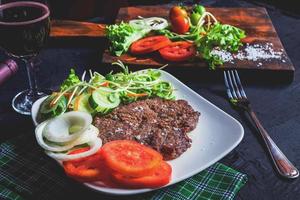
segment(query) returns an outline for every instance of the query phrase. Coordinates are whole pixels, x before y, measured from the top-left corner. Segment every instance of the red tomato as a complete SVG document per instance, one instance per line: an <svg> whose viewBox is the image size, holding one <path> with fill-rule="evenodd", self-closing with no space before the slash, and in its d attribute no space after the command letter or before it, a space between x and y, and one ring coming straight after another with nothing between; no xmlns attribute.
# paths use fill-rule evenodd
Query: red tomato
<svg viewBox="0 0 300 200"><path fill-rule="evenodd" d="M107 87L109 86L109 82L106 81L102 83L98 86Z"/></svg>
<svg viewBox="0 0 300 200"><path fill-rule="evenodd" d="M169 16L170 20L171 20L179 16L180 16L187 18L188 17L187 13L185 9L179 6L175 6L171 8L169 14Z"/></svg>
<svg viewBox="0 0 300 200"><path fill-rule="evenodd" d="M78 159L68 161L64 161L63 164L64 169L67 175L77 180L84 182L97 181L102 180L102 179L106 173L105 172L104 164L103 159L99 150L98 152L90 156ZM85 148L81 148L70 152L69 154L75 154L90 150L90 146Z"/></svg>
<svg viewBox="0 0 300 200"><path fill-rule="evenodd" d="M177 33L180 34L184 34L184 33L188 32L190 27L188 18L181 16L177 16L179 17L176 17L172 19L171 20L172 30Z"/></svg>
<svg viewBox="0 0 300 200"><path fill-rule="evenodd" d="M119 184L125 187L130 188L155 188L163 186L169 183L171 176L172 170L171 166L167 163L163 161L160 166L160 167L156 169L153 173L146 176L136 178L132 177L125 176L121 174L117 173L113 173L113 179Z"/></svg>
<svg viewBox="0 0 300 200"><path fill-rule="evenodd" d="M152 52L164 47L170 44L172 42L165 36L150 36L152 37L147 37L137 41L131 44L130 51L132 54L144 54Z"/></svg>
<svg viewBox="0 0 300 200"><path fill-rule="evenodd" d="M177 41L179 42L174 42L168 46L163 48L159 50L160 55L165 59L169 61L172 61L177 62L186 60L194 56L196 51L192 43L184 41Z"/></svg>
<svg viewBox="0 0 300 200"><path fill-rule="evenodd" d="M138 177L146 175L154 171L158 167L159 167L162 161L162 155L156 151L150 148L140 144L134 141L124 140L116 140L106 143L102 148L102 153L105 160L106 165L112 170L122 174L122 175L127 176Z"/></svg>

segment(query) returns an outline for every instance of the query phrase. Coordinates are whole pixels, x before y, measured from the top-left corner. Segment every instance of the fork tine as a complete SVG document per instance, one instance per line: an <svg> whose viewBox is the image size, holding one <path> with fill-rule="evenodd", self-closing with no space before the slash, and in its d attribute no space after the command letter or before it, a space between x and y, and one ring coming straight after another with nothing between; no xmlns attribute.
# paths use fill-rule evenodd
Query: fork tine
<svg viewBox="0 0 300 200"><path fill-rule="evenodd" d="M229 87L231 91L234 98L237 99L237 97L234 86L232 82L231 75L230 77L230 73L231 72L227 71L227 75L229 82Z"/></svg>
<svg viewBox="0 0 300 200"><path fill-rule="evenodd" d="M230 88L228 82L227 76L225 70L224 73L224 80L227 92L227 94L229 98L229 99L233 99L232 92L231 94Z"/></svg>
<svg viewBox="0 0 300 200"><path fill-rule="evenodd" d="M246 94L244 90L241 82L238 74L237 70L234 70L237 82L237 84L241 93L242 97L247 98Z"/></svg>
<svg viewBox="0 0 300 200"><path fill-rule="evenodd" d="M242 98L241 94L239 90L239 88L237 84L235 76L233 71L234 70L230 71L232 76L233 83L236 93L238 97L238 98Z"/></svg>

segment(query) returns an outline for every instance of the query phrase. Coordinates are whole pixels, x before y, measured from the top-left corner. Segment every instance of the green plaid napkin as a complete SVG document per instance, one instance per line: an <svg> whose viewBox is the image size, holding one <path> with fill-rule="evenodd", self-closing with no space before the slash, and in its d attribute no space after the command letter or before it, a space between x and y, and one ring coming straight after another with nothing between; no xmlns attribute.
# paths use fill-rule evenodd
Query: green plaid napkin
<svg viewBox="0 0 300 200"><path fill-rule="evenodd" d="M169 200L173 199L184 200L190 199L205 200L232 200L240 189L246 183L247 179L246 175L239 172L220 163L216 163L210 167L194 176L179 183L161 190L155 194L151 199L154 200Z"/></svg>
<svg viewBox="0 0 300 200"><path fill-rule="evenodd" d="M66 177L61 167L54 161L46 156L41 149L36 143L33 135L29 134L27 135L22 135L10 141L0 144L0 199L15 200L19 200L36 199L40 200L65 199L72 194L76 197L76 192L80 193L82 185ZM147 194L139 195L135 195L129 198L130 199L172 200L173 199L184 200L188 199L211 200L218 200L220 199L229 200L233 199L242 186L246 183L247 179L246 175L236 171L220 163L217 163L212 166L192 177L177 184ZM94 193L95 199L102 197L105 199L120 199L120 197L107 196L100 193ZM87 190L89 196L93 193Z"/></svg>

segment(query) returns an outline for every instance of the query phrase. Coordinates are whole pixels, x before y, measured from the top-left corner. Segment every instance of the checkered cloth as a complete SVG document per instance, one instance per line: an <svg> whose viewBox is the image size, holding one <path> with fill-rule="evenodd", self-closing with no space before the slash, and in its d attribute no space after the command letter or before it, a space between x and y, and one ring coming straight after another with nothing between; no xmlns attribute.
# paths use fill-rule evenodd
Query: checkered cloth
<svg viewBox="0 0 300 200"><path fill-rule="evenodd" d="M48 200L68 199L72 193L74 197L83 195L83 191L89 196L94 195L96 200L102 197L105 199L119 199L118 197L108 196L87 190L82 190L83 186L66 177L61 167L54 161L46 156L41 149L36 143L33 135L30 134L26 135L22 135L10 141L0 144L0 199L9 200L25 200L29 199ZM140 195L134 195L128 199L166 200L175 199L183 200L190 199L217 200L221 199L228 200L234 199L236 194L247 181L246 175L236 171L220 163L217 163L207 169L188 179L179 183L157 191ZM92 197L87 199L93 199Z"/></svg>
<svg viewBox="0 0 300 200"><path fill-rule="evenodd" d="M216 163L216 164L186 180L174 185L161 190L154 195L150 200L169 200L173 199L182 200L192 199L203 200L233 200L236 194L245 183L246 183L247 179L246 175L239 172L220 163Z"/></svg>

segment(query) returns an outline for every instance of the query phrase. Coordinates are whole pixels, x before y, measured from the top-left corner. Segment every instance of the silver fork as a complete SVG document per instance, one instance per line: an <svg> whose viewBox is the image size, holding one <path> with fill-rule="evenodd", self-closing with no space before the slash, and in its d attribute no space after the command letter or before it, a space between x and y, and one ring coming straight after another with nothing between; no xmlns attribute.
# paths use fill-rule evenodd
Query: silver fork
<svg viewBox="0 0 300 200"><path fill-rule="evenodd" d="M295 166L291 163L274 142L271 138L267 132L263 127L250 105L250 103L246 95L240 80L237 70L229 70L224 72L224 79L227 91L227 94L229 98L231 103L235 106L241 108L247 112L253 121L263 140L274 163L279 174L287 178L296 178L299 176L299 172Z"/></svg>

